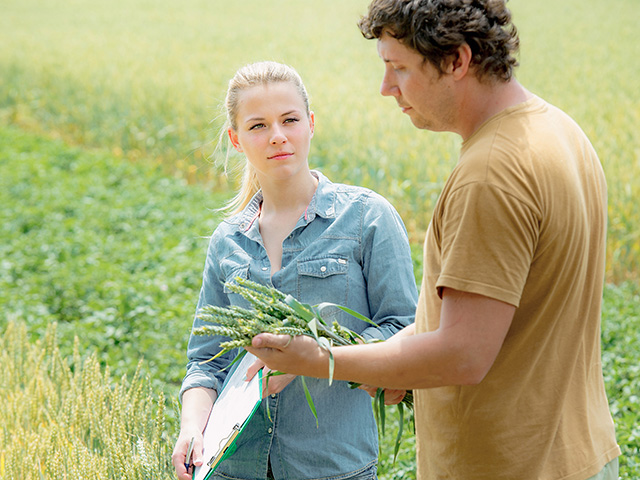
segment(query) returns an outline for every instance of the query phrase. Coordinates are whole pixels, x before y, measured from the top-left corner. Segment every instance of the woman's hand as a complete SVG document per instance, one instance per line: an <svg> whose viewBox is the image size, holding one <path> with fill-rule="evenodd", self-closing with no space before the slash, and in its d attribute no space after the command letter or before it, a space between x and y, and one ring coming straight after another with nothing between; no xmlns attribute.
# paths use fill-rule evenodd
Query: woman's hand
<svg viewBox="0 0 640 480"><path fill-rule="evenodd" d="M203 432L213 404L217 398L217 394L215 390L202 387L197 387L185 391L182 397L181 430L172 455L172 462L179 480L191 480L193 473L193 465L202 466L203 462ZM194 442L191 458L186 457L192 437ZM190 465L189 472L184 464Z"/></svg>
<svg viewBox="0 0 640 480"><path fill-rule="evenodd" d="M270 395L279 393L297 376L290 374L282 374L269 376L269 372L273 370L268 369L262 360L258 359L248 368L246 379L247 381L251 380L260 369L264 367L263 374L263 386L262 397L264 398Z"/></svg>
<svg viewBox="0 0 640 480"><path fill-rule="evenodd" d="M178 480L191 480L194 469L193 465L200 466L203 464L202 454L203 450L203 439L202 432L181 430L172 455L172 463L175 469ZM188 449L192 438L194 439L193 451L190 459L186 458ZM191 465L188 472L185 463Z"/></svg>
<svg viewBox="0 0 640 480"><path fill-rule="evenodd" d="M384 401L385 405L392 405L399 404L404 398L407 392L406 390L383 389L384 393ZM378 387L373 386L369 385L360 385L358 388L363 390L367 392L371 397L375 397Z"/></svg>

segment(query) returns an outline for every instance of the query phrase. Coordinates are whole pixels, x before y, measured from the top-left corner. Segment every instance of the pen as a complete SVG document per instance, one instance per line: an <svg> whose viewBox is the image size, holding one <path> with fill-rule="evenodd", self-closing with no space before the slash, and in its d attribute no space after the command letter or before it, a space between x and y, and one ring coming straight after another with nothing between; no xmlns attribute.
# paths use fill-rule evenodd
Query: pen
<svg viewBox="0 0 640 480"><path fill-rule="evenodd" d="M185 460L185 467L188 474L191 467L191 458L193 450L195 437L192 437L190 442Z"/></svg>

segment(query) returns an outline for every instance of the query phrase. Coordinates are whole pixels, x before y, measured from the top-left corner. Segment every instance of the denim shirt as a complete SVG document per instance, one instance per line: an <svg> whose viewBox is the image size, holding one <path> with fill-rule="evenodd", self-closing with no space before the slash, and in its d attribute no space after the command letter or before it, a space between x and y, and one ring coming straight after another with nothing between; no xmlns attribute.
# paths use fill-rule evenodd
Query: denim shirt
<svg viewBox="0 0 640 480"><path fill-rule="evenodd" d="M236 305L249 307L244 298L225 289L224 284L238 276L268 285L311 305L328 302L346 306L373 320L379 327L374 327L336 308L323 310L323 317L332 323L333 319L368 338L386 339L414 321L417 293L407 234L401 218L389 202L376 193L364 188L331 183L323 174L313 171L319 182L312 200L283 245L282 268L271 277L271 266L259 231L258 217L262 196L259 191L242 212L223 221L212 234L207 254L202 285L197 308L210 304L221 306ZM237 451L216 469L219 478L257 479L265 477L269 461L275 479L360 478L359 472L370 471L377 461L378 437L370 396L364 391L350 388L347 381L334 381L330 387L327 379L305 378L317 411L318 427L307 403L300 379L296 377L282 392L265 398L237 442ZM228 339L223 337L191 335L188 346L188 364L180 395L189 388L204 387L219 390L228 371L220 372L236 355L237 350L208 363L199 364L219 352L219 343ZM193 328L204 324L196 317Z"/></svg>

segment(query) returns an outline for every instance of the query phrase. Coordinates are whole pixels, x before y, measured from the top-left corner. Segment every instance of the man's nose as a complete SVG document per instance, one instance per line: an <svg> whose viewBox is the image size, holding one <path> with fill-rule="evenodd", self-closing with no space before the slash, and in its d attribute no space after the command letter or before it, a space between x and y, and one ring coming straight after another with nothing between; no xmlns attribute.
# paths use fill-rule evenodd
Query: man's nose
<svg viewBox="0 0 640 480"><path fill-rule="evenodd" d="M398 96L400 91L396 84L391 79L386 73L383 78L381 83L380 90L381 95L386 96Z"/></svg>

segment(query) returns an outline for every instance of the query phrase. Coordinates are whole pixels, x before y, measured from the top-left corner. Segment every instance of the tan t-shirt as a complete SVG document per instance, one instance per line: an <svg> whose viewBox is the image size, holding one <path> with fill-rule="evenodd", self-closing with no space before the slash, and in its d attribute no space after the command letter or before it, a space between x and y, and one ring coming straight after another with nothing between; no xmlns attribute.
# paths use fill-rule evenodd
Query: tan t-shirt
<svg viewBox="0 0 640 480"><path fill-rule="evenodd" d="M436 205L425 243L424 275L416 320L418 333L438 329L441 306L440 292L443 287L484 295L518 307L500 353L485 379L477 386L455 386L415 391L418 479L482 480L583 480L597 473L606 463L620 454L605 392L601 365L600 322L604 270L607 199L605 178L597 155L581 129L564 113L535 96L492 117L463 143L459 163L451 174Z"/></svg>

